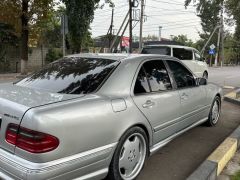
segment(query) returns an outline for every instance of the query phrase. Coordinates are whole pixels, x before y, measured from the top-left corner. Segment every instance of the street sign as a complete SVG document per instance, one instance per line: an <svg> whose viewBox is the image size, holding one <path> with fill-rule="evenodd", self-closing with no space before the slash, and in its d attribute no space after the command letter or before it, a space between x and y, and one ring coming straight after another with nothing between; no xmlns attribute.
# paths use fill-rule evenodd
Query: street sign
<svg viewBox="0 0 240 180"><path fill-rule="evenodd" d="M210 49L209 52L210 55L214 55L216 53L214 49Z"/></svg>
<svg viewBox="0 0 240 180"><path fill-rule="evenodd" d="M121 40L121 45L124 47L129 47L129 37L125 37L123 36Z"/></svg>
<svg viewBox="0 0 240 180"><path fill-rule="evenodd" d="M215 49L216 47L213 43L210 47L210 49Z"/></svg>

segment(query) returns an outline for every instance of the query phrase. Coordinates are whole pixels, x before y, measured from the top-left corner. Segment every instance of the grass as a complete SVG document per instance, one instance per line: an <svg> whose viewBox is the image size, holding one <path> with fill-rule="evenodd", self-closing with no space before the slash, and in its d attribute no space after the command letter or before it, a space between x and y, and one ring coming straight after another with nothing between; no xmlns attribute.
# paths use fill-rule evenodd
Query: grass
<svg viewBox="0 0 240 180"><path fill-rule="evenodd" d="M239 172L232 176L231 175L231 180L240 180L240 170Z"/></svg>

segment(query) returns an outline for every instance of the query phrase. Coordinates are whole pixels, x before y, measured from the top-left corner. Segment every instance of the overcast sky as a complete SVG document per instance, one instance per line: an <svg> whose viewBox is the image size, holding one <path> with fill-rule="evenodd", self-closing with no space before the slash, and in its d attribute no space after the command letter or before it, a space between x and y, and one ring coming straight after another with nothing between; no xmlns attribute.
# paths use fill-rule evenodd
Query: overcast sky
<svg viewBox="0 0 240 180"><path fill-rule="evenodd" d="M196 11L194 6L190 6L185 10L184 4L184 0L146 0L145 13L147 17L146 22L144 22L143 31L143 36L152 35L159 35L159 26L163 26L162 33L162 38L168 38L172 35L176 36L182 34L186 35L194 41L199 40L198 31L202 31L199 17L196 16ZM93 23L91 24L92 32L93 37L94 37L106 34L109 28L111 20L111 8L106 4L103 9L99 9L95 11L95 17ZM128 0L112 0L115 4L114 26L115 32L118 30L125 16L128 11ZM139 22L133 30L133 35L139 36ZM128 36L128 28L127 30L124 36ZM104 0L100 1L104 3Z"/></svg>

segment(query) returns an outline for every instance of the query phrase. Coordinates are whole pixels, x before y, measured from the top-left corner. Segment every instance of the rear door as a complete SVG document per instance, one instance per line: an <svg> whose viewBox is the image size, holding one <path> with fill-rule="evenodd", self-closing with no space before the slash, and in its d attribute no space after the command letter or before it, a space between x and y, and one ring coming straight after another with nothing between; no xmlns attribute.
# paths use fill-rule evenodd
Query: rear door
<svg viewBox="0 0 240 180"><path fill-rule="evenodd" d="M204 86L197 86L195 80L195 78L191 72L183 65L180 62L168 60L167 63L171 71L177 86L180 98L181 106L181 119L179 122L178 130L179 130L183 129L200 120L201 120L207 116L208 112L207 113L208 109L206 102L206 87Z"/></svg>
<svg viewBox="0 0 240 180"><path fill-rule="evenodd" d="M143 63L140 69L137 77L134 84L133 99L136 105L149 121L153 128L154 132L154 144L170 136L176 132L176 125L178 121L180 114L180 100L178 91L174 90L174 88L163 61L159 60L153 60Z"/></svg>

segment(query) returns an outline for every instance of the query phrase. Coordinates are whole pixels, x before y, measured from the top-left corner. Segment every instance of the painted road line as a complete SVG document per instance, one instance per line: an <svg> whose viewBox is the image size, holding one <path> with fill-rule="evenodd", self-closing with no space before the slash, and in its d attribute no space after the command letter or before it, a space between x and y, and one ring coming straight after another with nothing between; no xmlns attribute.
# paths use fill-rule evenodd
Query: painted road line
<svg viewBox="0 0 240 180"><path fill-rule="evenodd" d="M224 89L235 89L235 87L231 86L223 86Z"/></svg>

